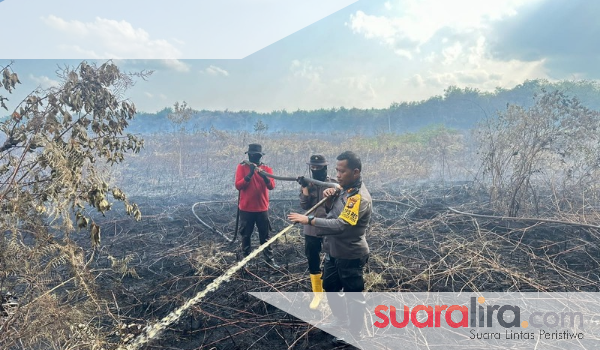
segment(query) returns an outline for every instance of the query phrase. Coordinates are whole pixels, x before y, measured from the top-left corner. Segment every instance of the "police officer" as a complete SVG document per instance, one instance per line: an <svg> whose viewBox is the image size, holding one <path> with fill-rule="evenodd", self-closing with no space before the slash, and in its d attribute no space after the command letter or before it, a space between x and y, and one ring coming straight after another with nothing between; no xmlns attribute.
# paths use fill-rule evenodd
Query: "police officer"
<svg viewBox="0 0 600 350"><path fill-rule="evenodd" d="M329 253L326 254L323 275L323 287L327 294L328 302L334 318L331 323L320 325L324 328L339 327L344 328L348 327L348 336L360 337L361 331L364 327L365 298L362 292L364 288L363 270L368 260L369 248L365 237L372 213L372 200L369 192L363 183L361 175L362 165L360 158L354 153L350 151L345 151L338 156L336 166L337 180L342 189L328 188L322 193L331 200L327 202L328 215L324 218L313 218L296 213L290 213L287 218L291 221L320 228L319 235L327 235ZM347 343L343 336L333 340L338 343Z"/></svg>

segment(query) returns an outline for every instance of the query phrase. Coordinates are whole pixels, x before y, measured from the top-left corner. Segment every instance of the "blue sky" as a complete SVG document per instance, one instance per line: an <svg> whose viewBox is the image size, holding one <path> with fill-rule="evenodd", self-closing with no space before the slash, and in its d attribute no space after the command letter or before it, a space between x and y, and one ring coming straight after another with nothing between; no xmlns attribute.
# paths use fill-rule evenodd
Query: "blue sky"
<svg viewBox="0 0 600 350"><path fill-rule="evenodd" d="M12 104L37 86L47 87L56 84L56 68L65 64L75 65L83 59L102 61L111 57L125 71L152 69L156 72L146 81L140 81L127 93L141 111L154 112L184 99L194 109L256 110L260 111L329 108L333 107L382 108L396 102L423 100L442 93L450 85L492 91L497 87L511 88L529 79L600 79L600 24L595 18L600 12L600 2L583 0L562 1L558 0L386 0L238 0L206 1L107 0L83 7L80 0L4 0L0 5L4 28L12 28L9 35L3 36L4 45L0 59L2 65L14 60L14 68L23 83L11 99Z"/></svg>

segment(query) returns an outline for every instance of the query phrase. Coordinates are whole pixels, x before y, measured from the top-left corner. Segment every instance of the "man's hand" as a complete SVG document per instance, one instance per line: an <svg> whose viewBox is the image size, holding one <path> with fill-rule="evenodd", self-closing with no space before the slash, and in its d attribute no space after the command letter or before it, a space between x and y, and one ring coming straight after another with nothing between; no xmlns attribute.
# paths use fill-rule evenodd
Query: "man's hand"
<svg viewBox="0 0 600 350"><path fill-rule="evenodd" d="M244 179L246 182L250 182L250 181L252 177L255 173L255 166L251 165L250 167L250 171L251 170L249 174L244 177Z"/></svg>
<svg viewBox="0 0 600 350"><path fill-rule="evenodd" d="M331 197L337 195L341 191L341 187L337 186L339 187L333 188L326 188L323 192L324 197Z"/></svg>
<svg viewBox="0 0 600 350"><path fill-rule="evenodd" d="M249 173L244 177L244 180L249 183L252 177L255 173L257 168L255 164L247 161L244 161L244 162L250 169Z"/></svg>
<svg viewBox="0 0 600 350"><path fill-rule="evenodd" d="M304 215L297 213L293 213L288 214L288 220L289 220L294 223L300 223L305 225L308 224L308 217Z"/></svg>
<svg viewBox="0 0 600 350"><path fill-rule="evenodd" d="M297 182L302 186L300 187L308 187L309 183L304 177L305 176L300 176L297 178Z"/></svg>
<svg viewBox="0 0 600 350"><path fill-rule="evenodd" d="M260 176L262 177L266 184L269 184L270 180L268 176L266 175L264 171L259 169L258 171L257 171Z"/></svg>

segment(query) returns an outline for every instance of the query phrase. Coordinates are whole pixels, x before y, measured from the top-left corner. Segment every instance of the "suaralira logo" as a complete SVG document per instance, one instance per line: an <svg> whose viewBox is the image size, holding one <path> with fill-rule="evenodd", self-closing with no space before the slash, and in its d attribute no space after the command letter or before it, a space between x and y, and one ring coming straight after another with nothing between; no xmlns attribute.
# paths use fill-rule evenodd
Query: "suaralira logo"
<svg viewBox="0 0 600 350"><path fill-rule="evenodd" d="M388 327L401 328L412 326L419 328L439 328L444 324L452 328L471 328L472 339L503 339L535 339L536 335L545 339L584 339L584 333L565 330L561 332L547 330L558 328L584 328L583 314L579 312L557 312L549 311L545 312L535 311L529 313L527 320L523 320L520 306L507 304L500 305L492 304L486 305L484 296L477 298L471 296L469 305L417 305L411 308L407 305L398 308L393 305L377 305L374 309L374 314L378 320L373 325L378 328L384 328ZM504 332L480 332L479 328L494 328L496 324L505 329ZM523 330L534 328L539 332Z"/></svg>
<svg viewBox="0 0 600 350"><path fill-rule="evenodd" d="M358 318L356 311L357 304L350 301L360 299L346 292L342 300L352 312L347 314L348 327L327 327L333 316L326 299L317 311L308 308L313 294L304 292L251 292L254 296L271 304L311 325L307 330L307 342L319 329L337 337L342 337L358 348L372 350L401 348L405 350L439 349L448 350L483 349L496 349L575 350L600 349L600 293L593 292L561 293L482 292L475 295L471 293L422 293L418 292L386 293L365 293L364 320ZM362 331L356 330L356 324L362 324Z"/></svg>

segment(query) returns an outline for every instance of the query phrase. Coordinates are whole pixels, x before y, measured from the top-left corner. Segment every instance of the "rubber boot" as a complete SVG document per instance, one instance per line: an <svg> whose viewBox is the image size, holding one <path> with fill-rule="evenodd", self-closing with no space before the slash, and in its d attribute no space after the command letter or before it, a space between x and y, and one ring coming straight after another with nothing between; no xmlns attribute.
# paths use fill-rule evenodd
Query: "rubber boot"
<svg viewBox="0 0 600 350"><path fill-rule="evenodd" d="M347 293L348 297L347 303L348 309L348 314L351 332L354 334L362 333L365 327L366 300L362 292L355 292L351 293Z"/></svg>
<svg viewBox="0 0 600 350"><path fill-rule="evenodd" d="M310 309L314 310L318 308L319 304L323 297L322 278L321 280L322 273L317 273L319 274L310 274L312 288L313 294L314 294L313 299L310 304Z"/></svg>
<svg viewBox="0 0 600 350"><path fill-rule="evenodd" d="M326 295L327 295L328 303L332 313L332 317L330 321L322 324L320 326L321 329L325 330L333 328L337 328L342 329L348 327L348 316L347 312L346 299L343 292L327 292Z"/></svg>
<svg viewBox="0 0 600 350"><path fill-rule="evenodd" d="M348 328L348 332L340 337L334 338L333 342L337 345L351 345L350 338L355 341L361 341L365 335L364 331L366 330L365 324L366 302L363 293L354 292L352 293L346 293L347 301L349 325Z"/></svg>

